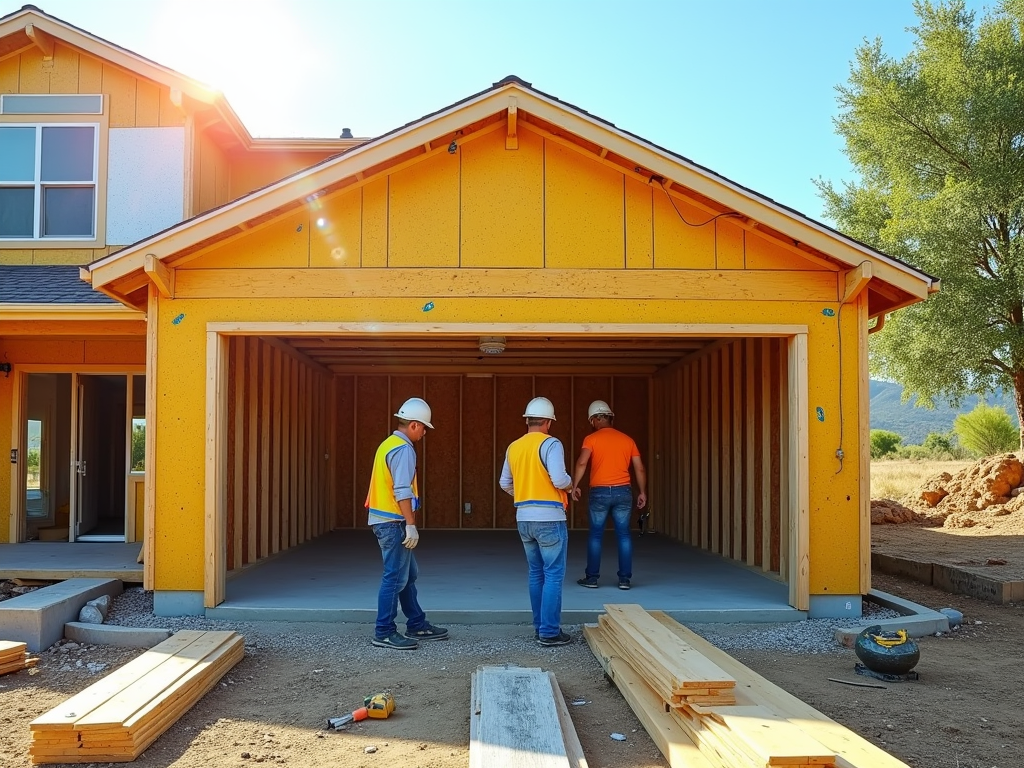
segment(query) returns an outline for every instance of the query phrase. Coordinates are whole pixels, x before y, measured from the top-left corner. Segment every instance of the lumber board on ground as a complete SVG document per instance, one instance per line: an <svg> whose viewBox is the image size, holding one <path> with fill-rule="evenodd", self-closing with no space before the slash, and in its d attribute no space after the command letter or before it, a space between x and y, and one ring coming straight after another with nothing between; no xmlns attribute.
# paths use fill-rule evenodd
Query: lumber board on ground
<svg viewBox="0 0 1024 768"><path fill-rule="evenodd" d="M127 664L114 671L57 707L40 716L30 723L30 729L34 731L47 730L73 730L75 721L84 716L129 685L142 675L165 661L172 655L192 643L203 633L199 631L184 630L177 633Z"/></svg>
<svg viewBox="0 0 1024 768"><path fill-rule="evenodd" d="M627 650L662 670L668 675L676 693L684 695L687 688L703 688L726 689L735 686L736 680L715 664L653 618L638 604L609 604L604 606L610 621L623 640L628 637L630 642L623 642Z"/></svg>
<svg viewBox="0 0 1024 768"><path fill-rule="evenodd" d="M675 717L665 710L664 702L630 666L627 661L616 654L607 642L607 636L602 628L585 624L583 631L584 638L608 676L612 679L672 768L715 768L714 764L707 759L687 735Z"/></svg>
<svg viewBox="0 0 1024 768"><path fill-rule="evenodd" d="M244 657L244 639L233 632L182 631L178 633L34 721L30 726L32 738L29 751L32 764L54 763L121 762L134 760L217 683L224 674Z"/></svg>
<svg viewBox="0 0 1024 768"><path fill-rule="evenodd" d="M470 768L489 768L494 765L509 768L569 768L570 764L565 748L565 742L554 701L553 690L545 672L537 668L483 666L473 673L476 679L472 687L477 701L473 711L479 712L475 738L470 743Z"/></svg>
<svg viewBox="0 0 1024 768"><path fill-rule="evenodd" d="M680 624L662 611L650 611L652 617L739 680L737 699L739 704L762 705L792 723L836 753L835 765L841 768L908 768L907 764L845 727L831 719L808 704L767 680L706 640Z"/></svg>
<svg viewBox="0 0 1024 768"><path fill-rule="evenodd" d="M547 675L551 685L557 714L565 745L566 754L571 768L588 768L588 764L563 695L554 674L548 670Z"/></svg>

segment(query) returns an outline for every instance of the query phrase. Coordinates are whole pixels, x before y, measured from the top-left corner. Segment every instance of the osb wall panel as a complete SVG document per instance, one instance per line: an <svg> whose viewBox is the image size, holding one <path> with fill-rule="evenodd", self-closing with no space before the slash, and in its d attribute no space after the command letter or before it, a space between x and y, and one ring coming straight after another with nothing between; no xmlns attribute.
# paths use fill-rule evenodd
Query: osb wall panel
<svg viewBox="0 0 1024 768"><path fill-rule="evenodd" d="M494 378L463 377L462 390L462 494L463 504L470 503L471 514L464 514L461 520L463 528L493 528L495 493L497 478L494 469L495 458L494 421Z"/></svg>
<svg viewBox="0 0 1024 768"><path fill-rule="evenodd" d="M514 529L516 524L513 500L497 486L507 446L526 431L522 413L533 396L544 395L555 404L557 420L551 433L564 443L567 469L571 474L583 438L590 430L586 418L587 405L597 396L610 401L614 410L623 414L620 426L636 440L644 460L648 461L648 377L625 377L517 376L379 376L337 376L334 381L338 418L332 470L337 489L337 506L331 523L342 528L359 528L366 525L365 498L374 454L381 440L395 427L394 413L407 397L422 396L430 403L434 428L418 445L418 478L424 507L418 523L428 528ZM569 506L569 525L584 529L588 523L586 501Z"/></svg>
<svg viewBox="0 0 1024 768"><path fill-rule="evenodd" d="M426 379L425 398L439 418L433 419L434 428L425 439L424 478L430 485L424 488L424 525L435 528L459 528L462 515L460 481L462 470L461 441L462 435L462 421L460 407L460 392L461 378L456 376L433 376Z"/></svg>

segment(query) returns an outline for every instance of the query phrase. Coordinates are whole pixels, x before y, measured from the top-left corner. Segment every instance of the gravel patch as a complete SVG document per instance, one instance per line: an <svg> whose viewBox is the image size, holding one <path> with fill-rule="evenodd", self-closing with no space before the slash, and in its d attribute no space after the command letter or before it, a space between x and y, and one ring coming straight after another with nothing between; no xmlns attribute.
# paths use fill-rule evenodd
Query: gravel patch
<svg viewBox="0 0 1024 768"><path fill-rule="evenodd" d="M352 635L364 630L359 624L284 622L232 622L195 616L177 617L160 617L153 615L153 593L133 586L114 598L106 623L125 626L193 630L233 630L244 636L249 651L257 648L285 652L301 651L311 653L345 642L352 647L353 655L373 660L395 651L370 647L368 627L366 647L352 643ZM690 624L690 628L723 650L776 650L810 654L835 654L849 652L833 638L836 629L871 620L900 617L899 613L865 601L863 619L831 618L772 624ZM531 626L523 625L461 625L453 633L453 642L422 642L420 651L428 650L424 658L440 661L483 652L493 656L496 663L515 663L516 656L526 650L536 651ZM568 625L564 629L577 638L581 634L582 625ZM583 641L572 644L588 650Z"/></svg>

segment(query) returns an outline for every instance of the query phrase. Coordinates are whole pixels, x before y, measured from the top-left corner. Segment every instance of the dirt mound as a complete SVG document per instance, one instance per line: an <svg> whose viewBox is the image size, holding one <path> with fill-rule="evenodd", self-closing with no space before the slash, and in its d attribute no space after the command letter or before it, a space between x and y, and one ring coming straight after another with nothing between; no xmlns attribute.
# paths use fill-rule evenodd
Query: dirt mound
<svg viewBox="0 0 1024 768"><path fill-rule="evenodd" d="M875 501L872 501L872 523L895 523L916 522L949 528L967 529L982 525L985 529L997 528L1006 533L1024 533L1024 467L1018 454L1009 453L984 458L953 475L944 472L929 479L921 488L900 501L914 513L913 519L903 513L886 515L880 512L878 522L875 518Z"/></svg>
<svg viewBox="0 0 1024 768"><path fill-rule="evenodd" d="M871 500L871 524L875 525L886 524L897 524L917 522L921 517L918 513L894 500L888 499Z"/></svg>

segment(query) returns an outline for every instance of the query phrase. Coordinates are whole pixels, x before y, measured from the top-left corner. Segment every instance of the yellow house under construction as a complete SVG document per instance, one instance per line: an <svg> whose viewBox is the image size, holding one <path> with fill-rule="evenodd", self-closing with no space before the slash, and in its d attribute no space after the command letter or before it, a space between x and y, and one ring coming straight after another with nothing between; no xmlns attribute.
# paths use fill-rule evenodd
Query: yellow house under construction
<svg viewBox="0 0 1024 768"><path fill-rule="evenodd" d="M645 454L658 532L787 582L791 605L812 615L839 615L870 588L869 471L867 338L871 324L939 289L935 279L512 77L376 139L262 143L249 137L221 97L34 10L0 19L0 92L8 93L10 60L18 59L23 90L44 64L76 57L77 92L103 95L100 114L61 121L97 125L96 200L107 201L88 240L55 249L44 235L0 244L0 264L80 263L79 300L63 306L0 299L0 359L13 363L9 378L0 378L0 436L11 436L12 473L0 479L0 500L10 498L9 542L26 537L27 416L34 389L67 386L67 402L39 396L38 401L69 410L77 441L66 435L72 461L83 461L92 434L120 434L123 446L103 469L126 481L124 537L143 541L146 587L155 590L157 613L199 613L224 601L227 574L335 529L360 528L372 453L400 402L414 394L430 401L438 427L419 448L426 529L510 529L516 524L512 502L496 488L504 447L522 431L521 408L534 394L548 396L562 415L554 431L574 456L586 431L585 403L605 398ZM130 242L97 235L124 217L109 189L128 182L104 174L123 159L125 139L116 130L173 129L180 211ZM144 473L131 472L131 419L146 420ZM79 496L70 515L68 539L79 536L89 497ZM586 528L585 502L570 508L570 526ZM23 118L0 113L0 129ZM124 107L129 78L136 103Z"/></svg>

